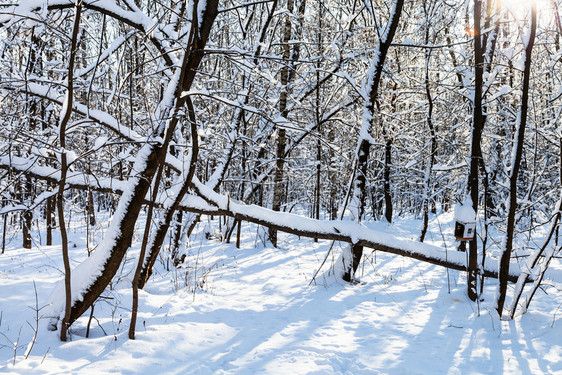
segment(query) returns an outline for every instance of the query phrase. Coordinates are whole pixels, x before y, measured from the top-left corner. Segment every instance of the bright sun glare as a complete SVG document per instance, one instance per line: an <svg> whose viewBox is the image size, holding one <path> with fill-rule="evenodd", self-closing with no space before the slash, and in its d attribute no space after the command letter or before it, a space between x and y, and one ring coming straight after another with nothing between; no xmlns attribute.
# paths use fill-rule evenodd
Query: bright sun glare
<svg viewBox="0 0 562 375"><path fill-rule="evenodd" d="M552 7L551 0L506 0L502 0L502 6L506 8L516 19L520 19L525 17L529 14L531 7L533 1L536 3L537 11L538 15L544 17L549 17L552 13Z"/></svg>

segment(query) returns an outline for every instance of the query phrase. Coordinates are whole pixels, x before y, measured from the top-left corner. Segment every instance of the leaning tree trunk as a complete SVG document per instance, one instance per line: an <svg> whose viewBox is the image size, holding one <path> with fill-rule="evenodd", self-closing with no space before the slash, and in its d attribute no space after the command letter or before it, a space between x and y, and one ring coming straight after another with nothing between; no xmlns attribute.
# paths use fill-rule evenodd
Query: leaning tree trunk
<svg viewBox="0 0 562 375"><path fill-rule="evenodd" d="M187 104L190 122L192 145L188 173L181 173L179 177L182 181L179 185L179 190L173 195L174 199L164 206L164 211L157 226L155 234L148 242L149 248L148 256L146 258L143 251L139 256L139 261L133 282L134 288L143 288L151 274L152 267L156 260L157 255L163 243L174 215L182 200L187 192L194 174L199 149L195 111L190 99L188 98Z"/></svg>
<svg viewBox="0 0 562 375"><path fill-rule="evenodd" d="M199 144L198 140L195 110L190 99L188 98L187 104L191 127L192 147L192 153L190 157L189 168L188 172L179 176L180 182L178 182L179 190L172 193L174 200L168 202L164 209L154 235L151 238L149 242L150 246L143 263L137 283L139 289L143 289L152 274L152 269L155 263L163 242L171 224L174 214L178 209L183 198L187 193L196 170L196 164L198 157ZM236 135L242 120L243 112L240 108L236 117L230 137L233 141L228 148L228 151L220 165L215 171L205 184L216 191L224 179L227 170L236 148ZM185 238L189 238L195 226L199 221L200 215L190 215L185 225ZM175 265L178 260L178 255L176 251L174 259ZM176 233L175 240L179 241L180 233Z"/></svg>
<svg viewBox="0 0 562 375"><path fill-rule="evenodd" d="M178 113L183 108L187 97L182 97L181 93L190 89L200 63L204 55L204 49L217 13L218 0L207 0L201 19L199 28L195 27L197 32L190 34L190 41L179 68L170 84L175 94L167 103L163 103L163 108L169 108L163 115L161 122L147 142L139 151L133 170L138 171L136 175L129 179L128 188L123 194L106 236L92 255L75 269L74 273L83 273L91 277L81 277L82 282L79 286L74 288L73 303L68 324L71 324L89 309L109 284L119 268L126 252L131 245L135 225L141 208L153 177L162 160L165 160L170 139L179 120ZM61 307L57 297L59 291L57 286L51 297L50 315L57 320L60 315Z"/></svg>
<svg viewBox="0 0 562 375"><path fill-rule="evenodd" d="M509 271L509 266L513 244L514 234L515 218L517 207L517 183L523 150L523 144L527 118L530 80L532 51L534 44L536 33L536 3L533 1L531 11L531 26L529 38L526 42L525 51L525 59L523 77L523 82L521 103L513 146L513 159L511 168L509 190L509 202L506 233L503 248L500 259L499 278L499 283L497 297L497 311L501 318L506 295Z"/></svg>
<svg viewBox="0 0 562 375"><path fill-rule="evenodd" d="M513 319L520 299L523 292L524 286L528 281L530 275L540 275L535 281L537 288L547 267L547 261L551 258L555 251L547 251L547 247L551 242L560 222L562 211L562 192L559 200L556 204L552 221L548 234L541 247L532 254L527 260L524 267L522 267L520 276L518 278L514 290L514 296L509 311L510 315L510 319ZM539 261L543 257L545 258L544 265L542 268L542 272L536 272ZM525 311L529 304L531 298L529 296L525 301ZM552 247L556 248L558 244L554 243ZM532 297L533 289L529 295ZM535 285L532 286L536 289ZM545 257L545 252L547 253Z"/></svg>
<svg viewBox="0 0 562 375"><path fill-rule="evenodd" d="M370 147L373 142L373 138L370 134L375 115L375 106L378 99L378 91L383 69L387 54L398 26L403 6L404 0L394 0L391 12L385 32L381 37L380 41L370 68L367 74L367 83L364 91L368 93L363 110L363 116L356 154L357 163L353 185L352 195L350 207L352 214L352 219L359 222L364 213L366 196L366 178ZM342 256L343 266L343 272L342 279L349 282L353 280L363 252L363 246L356 244L352 244L350 249L345 250Z"/></svg>

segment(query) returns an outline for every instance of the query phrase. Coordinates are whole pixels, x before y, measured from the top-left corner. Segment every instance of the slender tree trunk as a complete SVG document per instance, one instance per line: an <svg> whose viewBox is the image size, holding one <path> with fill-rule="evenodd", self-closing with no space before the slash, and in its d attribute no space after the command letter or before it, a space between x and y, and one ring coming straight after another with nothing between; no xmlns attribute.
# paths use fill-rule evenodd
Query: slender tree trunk
<svg viewBox="0 0 562 375"><path fill-rule="evenodd" d="M45 210L46 214L46 246L52 246L52 233L55 226L56 225L54 217L54 212L56 208L56 198L51 197L47 199L46 204Z"/></svg>
<svg viewBox="0 0 562 375"><path fill-rule="evenodd" d="M179 191L175 193L173 201L169 205L165 206L162 216L158 224L154 237L150 239L149 244L150 246L148 255L145 260L145 253L141 250L141 254L139 257L139 264L133 282L135 286L142 289L150 277L152 268L156 260L157 255L164 241L173 217L183 198L187 192L195 172L195 168L198 156L199 147L197 131L197 126L194 107L188 96L187 104L191 127L192 149L188 172L179 176L183 179L180 186Z"/></svg>
<svg viewBox="0 0 562 375"><path fill-rule="evenodd" d="M70 324L70 316L72 303L71 286L71 274L70 261L68 249L68 242L67 233L64 215L64 188L67 170L66 155L64 151L61 155L61 182L59 185L59 190L57 194L57 201L56 201L59 220L59 228L61 236L61 242L65 275L65 312L61 327L60 337L61 341L67 341L67 331Z"/></svg>
<svg viewBox="0 0 562 375"><path fill-rule="evenodd" d="M386 57L399 23L404 0L394 0L388 24L381 38L370 68L367 74L367 80L365 92L369 94L363 109L363 118L356 152L357 164L353 184L350 208L352 213L352 219L359 222L364 213L366 195L366 178L370 147L373 141L370 133L375 115L375 106L377 102L379 85ZM343 272L342 279L349 282L354 280L354 275L360 261L364 249L358 244L353 244L349 250L344 250L342 257L344 271ZM384 157L390 164L390 154ZM390 220L392 209L390 204L387 208L390 212ZM390 149L391 144L388 144L386 151ZM386 181L389 176L385 176Z"/></svg>
<svg viewBox="0 0 562 375"><path fill-rule="evenodd" d="M291 50L293 50L293 58L295 58L296 50L296 45L291 49L290 41L292 37L292 29L291 16L294 10L294 0L287 0L287 6L288 14L286 14L283 26L282 49L282 53L283 65L280 72L280 76L281 90L279 102L279 112L284 119L288 119L289 111L287 104L290 88L291 69L295 69L295 65L291 63ZM283 127L277 127L276 165L274 173L273 201L272 208L275 211L280 211L283 204L286 203L286 187L284 181L285 152L287 143L286 129ZM271 227L269 230L269 238L273 246L277 248L277 231Z"/></svg>
<svg viewBox="0 0 562 375"><path fill-rule="evenodd" d="M322 149L321 139L322 135L321 120L321 94L320 61L315 65L316 71L315 106L315 118L317 126L318 138L316 148L316 175L315 198L315 207L314 216L318 221L320 218L321 194L321 171ZM323 49L322 27L323 5L320 0L318 3L318 30L317 37L318 55L322 56L324 52ZM317 237L314 242L318 242Z"/></svg>
<svg viewBox="0 0 562 375"><path fill-rule="evenodd" d="M89 225L93 227L94 226L96 225L96 221L94 203L93 194L92 190L89 189L87 192L87 213Z"/></svg>
<svg viewBox="0 0 562 375"><path fill-rule="evenodd" d="M384 170L383 191L385 203L385 218L388 223L392 223L393 208L392 199L392 195L390 187L390 170L392 163L392 138L390 138L390 135L385 135L385 149Z"/></svg>
<svg viewBox="0 0 562 375"><path fill-rule="evenodd" d="M531 26L529 38L525 47L525 59L523 77L523 82L521 104L516 132L514 139L513 152L514 157L511 168L509 191L509 203L505 243L504 244L500 259L499 282L497 297L497 310L499 315L502 316L508 282L509 268L514 236L515 216L517 208L517 183L523 151L524 138L527 119L531 66L532 52L535 40L537 22L536 21L536 3L533 1L531 11Z"/></svg>
<svg viewBox="0 0 562 375"><path fill-rule="evenodd" d="M425 73L425 89L428 106L426 118L426 122L430 133L430 152L425 172L424 191L422 204L423 216L423 223L420 238L420 242L424 241L428 229L429 215L429 203L431 191L431 173L434 164L436 149L436 134L433 122L433 109L434 105L430 85L429 69L431 54L431 50L426 50ZM429 44L429 19L426 19L426 24L425 43ZM426 11L426 17L429 17L427 10ZM426 7L426 2L424 2L424 10Z"/></svg>
<svg viewBox="0 0 562 375"><path fill-rule="evenodd" d="M490 29L493 15L496 17L493 31L483 36L483 45L486 46L485 59L485 69L489 76L491 76L493 64L501 23L501 17L499 14L499 6L502 4L498 1L488 1L487 6L487 15L485 25L486 30ZM494 209L494 199L492 195L492 191L490 181L490 174L487 170L480 145L479 155L481 156L480 161L480 169L483 176L484 204L484 231L478 236L482 239L481 258L481 268L483 269L486 260L489 224L489 219ZM483 124L487 122L488 104L483 104ZM484 289L485 277L481 274L479 293L482 294Z"/></svg>
<svg viewBox="0 0 562 375"><path fill-rule="evenodd" d="M474 36L474 87L473 110L472 137L470 157L470 168L468 180L468 188L474 212L478 214L479 184L479 165L481 157L480 151L480 147L484 123L482 103L482 97L484 58L484 50L482 46L481 27L481 0L474 0L474 26L473 30ZM473 301L477 300L478 294L477 288L478 256L478 242L476 232L472 241L469 241L469 248L467 278L468 296Z"/></svg>
<svg viewBox="0 0 562 375"><path fill-rule="evenodd" d="M26 80L28 80L30 75L35 75L42 69L40 48L41 42L40 38L36 34L35 26L32 30L31 41L29 53L28 63L25 70ZM32 239L31 232L33 217L33 212L30 210L26 210L21 213L22 225L22 248L31 249L32 245ZM27 115L28 119L28 130L32 133L36 132L37 124L37 120L41 115L39 101L37 98L28 98L25 102L29 104ZM34 184L31 176L26 176L23 183L22 200L32 202L34 195Z"/></svg>
<svg viewBox="0 0 562 375"><path fill-rule="evenodd" d="M336 220L338 215L338 178L337 167L334 156L335 156L334 150L330 146L328 149L328 156L329 158L327 171L329 184L329 208L330 220ZM331 144L335 139L335 131L334 127L330 127L328 131L328 140Z"/></svg>
<svg viewBox="0 0 562 375"><path fill-rule="evenodd" d="M129 339L134 340L135 338L136 320L138 308L138 283L140 276L149 239L151 222L153 213L153 206L149 204L141 247L134 275L132 281L132 299L131 320L128 335ZM152 185L153 190L151 195L154 202L156 200L164 166L163 163L160 164Z"/></svg>
<svg viewBox="0 0 562 375"><path fill-rule="evenodd" d="M31 230L32 226L33 214L31 210L26 210L22 212L23 236L23 242L22 247L27 249L31 249L32 245L32 241ZM32 193L33 189L33 184L30 177L26 177L25 181L24 196L27 196L30 201L34 195Z"/></svg>
<svg viewBox="0 0 562 375"><path fill-rule="evenodd" d="M76 288L76 297L72 307L69 324L73 323L77 319L92 305L109 284L118 269L127 250L130 246L139 212L142 206L151 181L159 165L159 161L164 159L172 135L179 120L178 112L182 109L187 99L182 93L190 89L204 54L204 49L217 13L218 1L214 0L207 0L202 14L201 22L193 22L193 26L196 30L188 35L190 39L180 67L170 84L170 89L174 90L174 96L166 99L166 103L162 103L166 113L162 114L161 120L146 144L141 147L134 168L136 174L129 178L127 189L123 194L104 241L99 245L97 250L78 267L82 270L88 270L97 274L86 281L81 279L80 287ZM53 300L50 306L50 314L58 317L60 305L57 300ZM102 264L101 269L91 270L92 264ZM193 19L198 19L196 6Z"/></svg>
<svg viewBox="0 0 562 375"><path fill-rule="evenodd" d="M562 209L562 192L560 193L560 199L555 207L552 223L546 239L545 239L541 248L534 252L527 260L524 267L522 267L521 272L516 283L513 300L509 309L510 319L513 319L520 299L522 295L524 286L528 281L530 275L540 274L540 277L536 279L534 285L540 285L540 280L542 280L542 276L548 267L549 257L550 259L555 251L551 251L545 258L545 264L542 268L542 272L536 272L536 267L541 257L543 257L546 250L558 228L561 217ZM534 292L531 289L530 298L526 299L525 312ZM552 246L555 248L559 245L555 242Z"/></svg>
<svg viewBox="0 0 562 375"><path fill-rule="evenodd" d="M1 254L4 254L5 252L6 238L6 234L7 224L8 214L4 214L3 216L3 220L2 239L2 250Z"/></svg>
<svg viewBox="0 0 562 375"><path fill-rule="evenodd" d="M241 225L242 221L240 220L238 220L237 222L237 226L236 243L236 248L240 249L241 241Z"/></svg>
<svg viewBox="0 0 562 375"><path fill-rule="evenodd" d="M132 282L132 297L131 320L128 335L131 340L135 339L136 320L138 309L138 287L140 275L143 266L145 254L148 244L153 213L153 206L149 205L147 213L142 243L135 271ZM138 65L133 57L133 53L131 50L129 53L130 62L129 89L130 96L129 100L130 110L130 128L134 129L134 116L133 87L135 86L134 75L139 72L137 70ZM158 168L152 184L152 201L156 201L160 184L165 167L164 162L165 157L159 154ZM137 41L135 38L134 45L134 50L137 51ZM193 4L196 8L197 1Z"/></svg>
<svg viewBox="0 0 562 375"><path fill-rule="evenodd" d="M64 194L68 167L67 162L66 137L66 127L69 122L72 112L74 91L73 82L76 54L82 7L82 0L77 0L75 7L75 14L72 34L70 55L68 66L66 101L61 116L61 120L59 126L59 140L61 151L60 159L61 167L61 176L58 187L57 197L57 208L59 220L59 228L61 235L61 240L63 260L65 273L65 312L61 327L60 337L61 341L67 341L67 330L71 323L70 319L72 303L71 284L71 273L67 234L64 213Z"/></svg>

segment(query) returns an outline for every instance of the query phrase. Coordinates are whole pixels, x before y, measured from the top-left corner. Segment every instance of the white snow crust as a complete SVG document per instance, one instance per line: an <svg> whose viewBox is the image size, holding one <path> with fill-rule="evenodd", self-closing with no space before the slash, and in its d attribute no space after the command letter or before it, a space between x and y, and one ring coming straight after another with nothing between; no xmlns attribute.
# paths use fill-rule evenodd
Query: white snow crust
<svg viewBox="0 0 562 375"><path fill-rule="evenodd" d="M61 274L60 238L55 237L55 246L26 249L19 248L21 237L9 241L5 254L0 257L0 310L3 318L0 327L0 373L11 374L111 373L138 374L498 374L556 374L562 372L562 350L559 306L562 296L552 287L546 287L549 294L537 292L528 312L512 321L500 321L494 311L492 295L498 280L487 279L479 308L466 297L466 273L458 271L449 271L437 266L381 252L368 253L358 275L360 284L350 285L333 278L334 260L345 246L336 242L329 254L331 241L318 241L280 233L278 249L260 243L263 230L252 224L243 223L241 248L214 239L208 240L205 232L218 232L218 221L204 217L190 239L185 267L168 271L163 263L157 262L155 273L145 290L141 290L136 340L127 339L131 301L130 275L136 262L128 261L95 307L89 338L85 337L88 315L80 319L70 328L70 342L60 343L57 332L46 331L48 319L41 318L36 343L30 348L34 325L35 283L39 300L50 291ZM418 220L399 218L393 225L369 223L367 230L403 241L416 236L411 230L420 226ZM431 217L427 244L443 246L441 232L452 249L454 218L452 214L442 214L438 219ZM77 216L69 225L71 259L74 264L87 258L84 219ZM561 264L553 260L547 278L560 280ZM312 278L327 253L329 259L310 285ZM140 244L135 240L129 260L137 255ZM15 367L13 345L19 337ZM98 221L107 222L107 214L98 213ZM26 348L30 349L28 359L24 359ZM41 309L40 316L45 317L46 309ZM144 217L138 227L142 231Z"/></svg>

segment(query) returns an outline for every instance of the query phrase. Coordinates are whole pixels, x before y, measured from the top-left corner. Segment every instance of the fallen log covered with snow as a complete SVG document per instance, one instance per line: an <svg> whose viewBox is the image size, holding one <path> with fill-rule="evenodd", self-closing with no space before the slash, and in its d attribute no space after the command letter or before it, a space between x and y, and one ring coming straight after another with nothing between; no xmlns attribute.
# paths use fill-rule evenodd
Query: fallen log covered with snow
<svg viewBox="0 0 562 375"><path fill-rule="evenodd" d="M466 253L454 251L412 240L401 239L386 233L373 230L360 223L343 220L317 220L286 212L277 212L260 206L248 205L235 201L226 196L217 193L194 178L194 188L200 196L189 196L184 199L182 208L188 211L212 215L223 215L273 228L288 233L306 237L339 241L360 245L365 247L411 258L457 270L467 270ZM489 258L481 271L485 277L498 278L498 261ZM516 282L520 273L518 265L514 264L510 268L509 281Z"/></svg>
<svg viewBox="0 0 562 375"><path fill-rule="evenodd" d="M196 179L193 184L199 196L189 195L183 201L180 209L185 211L210 215L223 215L273 228L284 232L306 237L339 241L350 243L355 243L368 248L404 256L457 270L466 270L466 254L458 251L451 251L435 246L412 240L400 239L386 233L378 232L368 228L362 224L349 221L337 220L319 220L303 217L295 214L283 212L276 212L260 206L248 205L233 200L224 195L219 194ZM88 188L99 191L121 194L126 181L121 181L114 179L91 179L78 175L68 177L70 187L78 189ZM10 167L24 173L29 173L34 177L56 182L58 177L58 171L53 168L36 166L31 163L13 159L11 163L1 159L0 168L8 169ZM498 278L498 262L494 259L487 259L482 272L485 277ZM520 273L518 265L514 264L510 268L509 281L516 282ZM162 202L155 202L158 206Z"/></svg>

